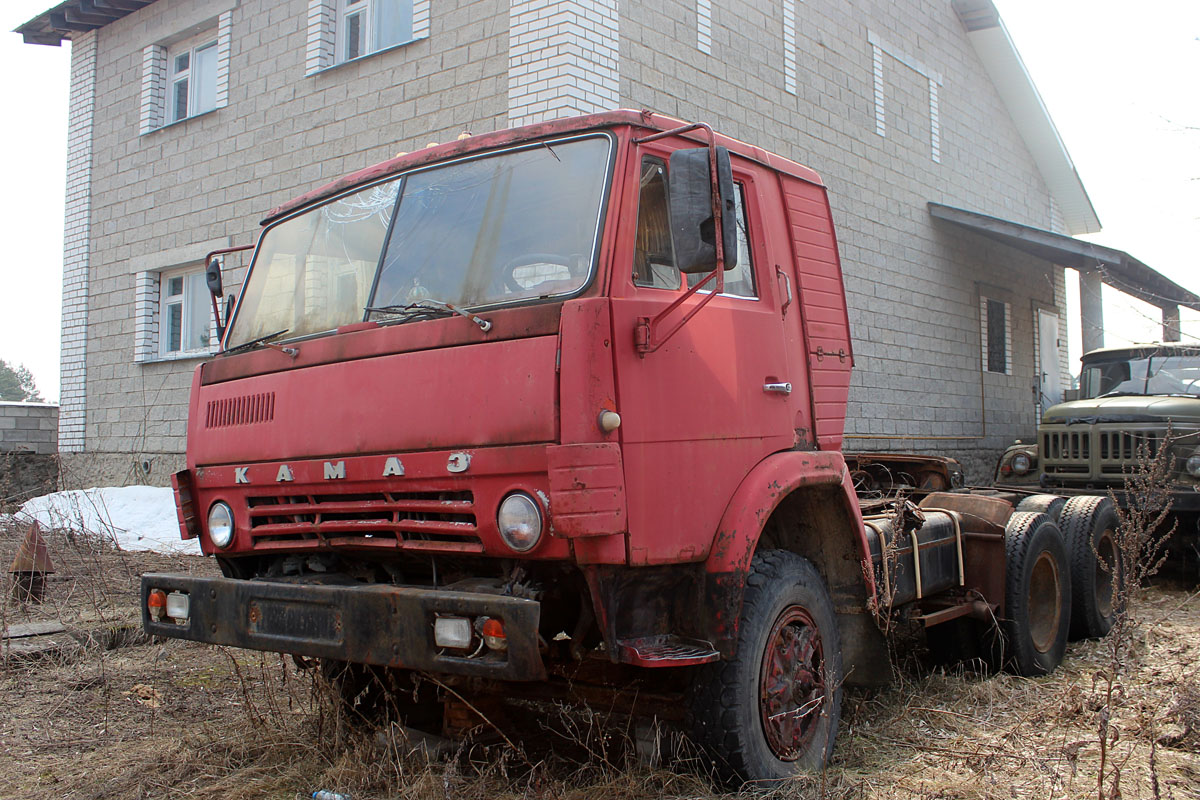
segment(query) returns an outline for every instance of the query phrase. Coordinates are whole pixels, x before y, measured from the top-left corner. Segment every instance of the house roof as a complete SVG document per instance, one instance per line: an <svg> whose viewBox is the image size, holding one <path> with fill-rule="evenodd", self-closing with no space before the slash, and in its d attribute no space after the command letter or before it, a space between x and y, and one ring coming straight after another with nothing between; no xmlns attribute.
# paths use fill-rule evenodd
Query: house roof
<svg viewBox="0 0 1200 800"><path fill-rule="evenodd" d="M67 0L16 28L15 32L22 34L25 43L59 46L62 40L71 38L73 34L95 30L150 4L154 0Z"/></svg>
<svg viewBox="0 0 1200 800"><path fill-rule="evenodd" d="M946 221L1051 262L1083 271L1099 271L1104 282L1125 293L1161 308L1181 306L1200 311L1200 296L1181 286L1126 252L1063 235L974 212L929 202L928 209L934 218Z"/></svg>
<svg viewBox="0 0 1200 800"><path fill-rule="evenodd" d="M1101 225L1080 177L1041 97L994 5L992 0L951 0L986 71L997 90L1046 183L1048 189L1063 215L1067 230L1072 235L1099 232Z"/></svg>

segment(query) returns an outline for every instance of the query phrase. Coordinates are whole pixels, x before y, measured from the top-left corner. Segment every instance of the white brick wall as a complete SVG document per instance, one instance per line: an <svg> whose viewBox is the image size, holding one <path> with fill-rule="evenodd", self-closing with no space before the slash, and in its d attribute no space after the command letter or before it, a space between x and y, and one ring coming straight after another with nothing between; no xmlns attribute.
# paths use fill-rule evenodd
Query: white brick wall
<svg viewBox="0 0 1200 800"><path fill-rule="evenodd" d="M78 452L84 449L87 404L86 385L92 184L93 126L95 109L97 62L97 40L94 32L75 36L72 42L63 264L63 283L59 433L59 449L64 452Z"/></svg>
<svg viewBox="0 0 1200 800"><path fill-rule="evenodd" d="M218 17L217 70L217 78L215 108L225 108L228 104L230 69L230 58L232 46L232 25L233 11L225 11Z"/></svg>
<svg viewBox="0 0 1200 800"><path fill-rule="evenodd" d="M150 44L143 49L142 66L140 133L144 135L162 126L165 120L166 76L166 47L158 44Z"/></svg>
<svg viewBox="0 0 1200 800"><path fill-rule="evenodd" d="M619 103L619 52L617 0L511 0L509 11L509 124L517 126L578 114L592 113L617 107Z"/></svg>
<svg viewBox="0 0 1200 800"><path fill-rule="evenodd" d="M712 51L712 7L711 0L696 0L697 30L697 47L702 53L711 55ZM793 0L785 0L786 3Z"/></svg>
<svg viewBox="0 0 1200 800"><path fill-rule="evenodd" d="M155 359L159 353L158 340L158 311L161 287L159 273L154 271L142 271L135 274L134 289L134 357L137 362L142 363Z"/></svg>
<svg viewBox="0 0 1200 800"><path fill-rule="evenodd" d="M305 65L305 75L312 75L332 65L334 60L336 0L309 0L307 19L307 35Z"/></svg>
<svg viewBox="0 0 1200 800"><path fill-rule="evenodd" d="M796 35L796 0L783 0L783 68L784 90L793 95L797 93L797 73L796 60L797 56Z"/></svg>

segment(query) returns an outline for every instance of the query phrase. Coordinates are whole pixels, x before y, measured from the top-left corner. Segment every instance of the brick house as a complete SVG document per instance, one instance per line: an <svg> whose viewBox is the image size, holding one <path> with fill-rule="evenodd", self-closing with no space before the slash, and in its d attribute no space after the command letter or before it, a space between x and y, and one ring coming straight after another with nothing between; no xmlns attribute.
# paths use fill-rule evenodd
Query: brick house
<svg viewBox="0 0 1200 800"><path fill-rule="evenodd" d="M1056 399L1066 378L1064 267L1084 269L1084 282L1117 279L1135 294L1193 297L1126 254L1069 238L1100 229L1087 194L990 0L738 0L668 0L657 4L592 0L68 0L18 28L27 42L53 45L70 38L72 59L64 284L60 450L79 483L119 482L135 464L145 480L161 484L182 462L190 375L215 346L201 270L206 251L252 242L266 210L338 176L432 141L614 107L646 108L713 127L817 169L831 189L856 344L856 367L847 427L849 448L939 451L962 457L972 479L985 480L994 457L1015 436L1030 435L1042 404ZM1084 333L1099 326L1098 309L1089 308Z"/></svg>

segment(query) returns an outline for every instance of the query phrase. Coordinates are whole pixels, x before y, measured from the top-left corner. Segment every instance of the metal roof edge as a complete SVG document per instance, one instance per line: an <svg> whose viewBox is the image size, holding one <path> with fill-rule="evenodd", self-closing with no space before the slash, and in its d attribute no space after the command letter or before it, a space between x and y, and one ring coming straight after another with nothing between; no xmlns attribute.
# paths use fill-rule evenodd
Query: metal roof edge
<svg viewBox="0 0 1200 800"><path fill-rule="evenodd" d="M1066 147L1038 90L1000 16L991 0L952 0L952 4L987 73L1008 110L1061 212L1070 235L1100 232L1100 221Z"/></svg>

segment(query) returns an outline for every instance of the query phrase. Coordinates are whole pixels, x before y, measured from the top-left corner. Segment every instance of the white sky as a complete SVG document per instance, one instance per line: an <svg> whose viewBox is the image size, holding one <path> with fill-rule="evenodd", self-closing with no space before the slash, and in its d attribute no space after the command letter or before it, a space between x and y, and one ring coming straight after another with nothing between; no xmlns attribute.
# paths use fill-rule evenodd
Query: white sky
<svg viewBox="0 0 1200 800"><path fill-rule="evenodd" d="M1085 238L1126 251L1191 290L1200 294L1200 35L1200 0L994 0L1064 139L1101 220L1104 232ZM8 190L0 194L0 227L8 252L0 269L0 359L29 366L45 398L57 400L63 209L65 172L69 45L58 48L23 44L18 34L0 33L0 106L9 122L0 127L0 168ZM1160 339L1159 311L1105 289L1106 344ZM52 0L7 0L0 9L0 26L6 32L55 4ZM1184 311L1184 339L1200 339L1200 314ZM1078 331L1071 332L1072 365L1078 357Z"/></svg>

